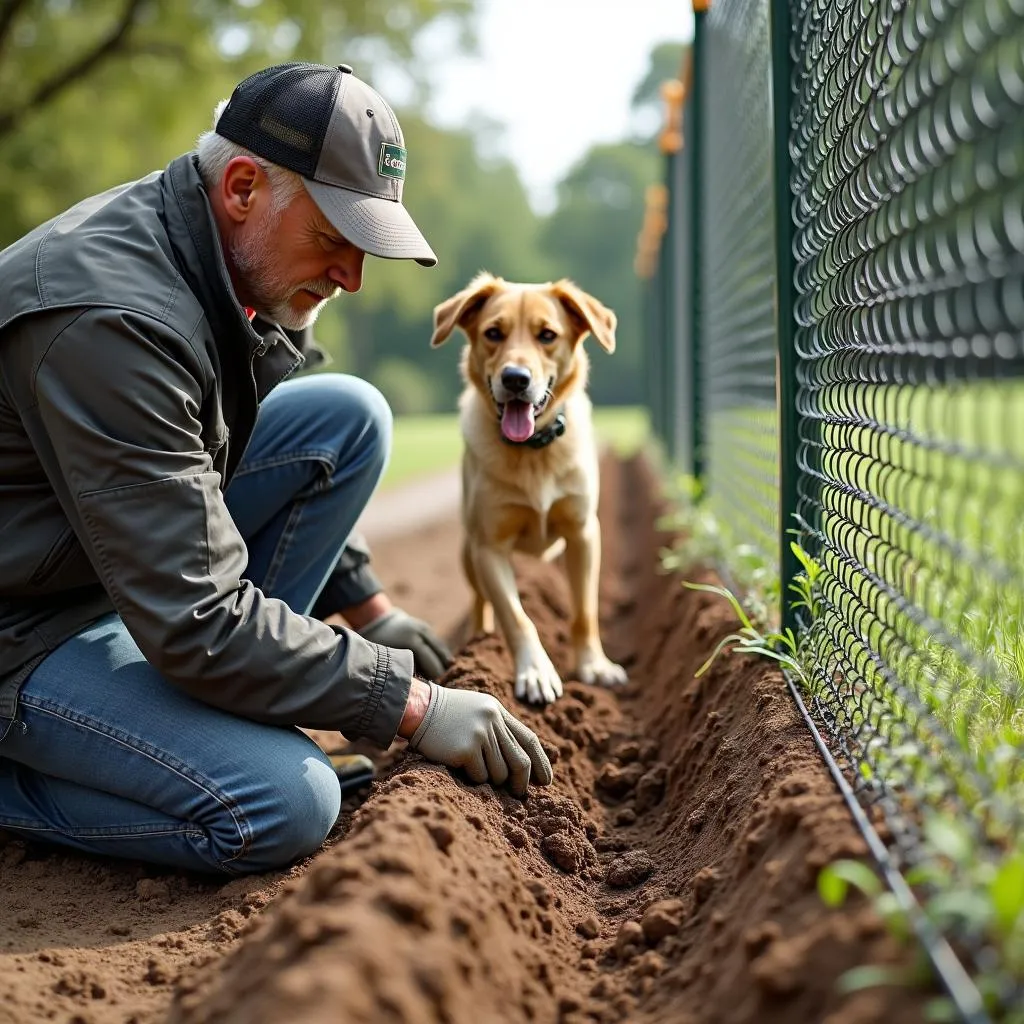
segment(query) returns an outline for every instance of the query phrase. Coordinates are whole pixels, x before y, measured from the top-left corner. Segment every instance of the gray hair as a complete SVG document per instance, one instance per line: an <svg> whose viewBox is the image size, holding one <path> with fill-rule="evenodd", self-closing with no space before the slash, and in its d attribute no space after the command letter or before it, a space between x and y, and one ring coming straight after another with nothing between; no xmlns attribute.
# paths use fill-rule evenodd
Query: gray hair
<svg viewBox="0 0 1024 1024"><path fill-rule="evenodd" d="M265 172L271 191L271 214L279 214L299 195L304 186L300 175L254 154L247 149L217 134L215 130L217 122L228 101L223 99L216 107L213 118L213 129L203 132L199 137L196 146L200 173L208 190L213 190L220 181L229 162L236 157L243 156L251 159Z"/></svg>

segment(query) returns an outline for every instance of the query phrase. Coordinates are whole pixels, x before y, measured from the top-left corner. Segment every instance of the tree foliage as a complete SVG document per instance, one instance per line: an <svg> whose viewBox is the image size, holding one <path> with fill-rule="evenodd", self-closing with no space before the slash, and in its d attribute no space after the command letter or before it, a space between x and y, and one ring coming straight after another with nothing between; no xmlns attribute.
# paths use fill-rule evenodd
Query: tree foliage
<svg viewBox="0 0 1024 1024"><path fill-rule="evenodd" d="M350 63L371 82L374 70L386 63L403 68L413 82L422 81L413 43L421 29L439 17L455 18L465 29L463 43L470 45L472 0L0 0L0 164L6 172L0 180L0 246L82 197L164 165L173 156L190 148L199 132L209 127L213 108L241 78L270 63L293 59Z"/></svg>
<svg viewBox="0 0 1024 1024"><path fill-rule="evenodd" d="M646 185L659 175L660 162L650 137L594 147L559 185L557 208L546 218L534 213L513 163L485 154L493 149L493 131L474 124L455 131L433 126L423 115L430 81L417 56L416 35L441 17L460 27L459 46L472 48L474 0L0 0L0 214L0 247L87 195L155 170L189 148L210 124L213 108L241 78L262 66L292 58L351 64L370 82L386 70L388 82L404 75L406 104L398 109L410 155L405 201L440 258L436 269L368 258L363 290L329 305L317 325L317 337L333 355L333 366L374 379L401 413L453 408L459 388L457 339L437 352L429 348L433 307L484 268L516 281L571 277L615 309L619 317L619 350L610 358L596 350L591 390L600 402L627 402L640 398L641 339L638 283L631 268ZM635 90L634 107L641 114L653 104L661 78L678 73L679 45L667 44L653 52L651 71Z"/></svg>

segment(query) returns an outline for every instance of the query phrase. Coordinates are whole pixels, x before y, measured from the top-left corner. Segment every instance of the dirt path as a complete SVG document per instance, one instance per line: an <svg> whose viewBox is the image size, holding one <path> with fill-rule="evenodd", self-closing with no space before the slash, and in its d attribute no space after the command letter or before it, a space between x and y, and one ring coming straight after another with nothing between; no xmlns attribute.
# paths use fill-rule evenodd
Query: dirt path
<svg viewBox="0 0 1024 1024"><path fill-rule="evenodd" d="M555 783L522 801L465 782L404 752L320 855L289 873L214 885L182 876L90 862L11 844L0 855L0 969L9 981L0 1003L0 1023L51 1019L93 1024L170 1020L174 1024L378 1022L612 1022L858 1024L922 1020L923 995L905 989L872 990L843 999L835 988L841 972L863 962L901 962L872 914L857 904L845 912L824 911L813 888L817 869L835 856L862 853L862 845L776 673L754 660L725 657L700 681L692 673L732 624L723 606L652 573L658 544L642 468L609 466L604 480L605 568L601 600L609 651L627 665L634 681L623 697L569 683L565 698L542 712L518 707L555 758ZM459 532L449 523L378 548L378 566L407 606L459 624L464 595L454 567ZM520 565L525 604L557 664L565 665L568 639L566 587L557 566ZM507 654L498 638L471 638L447 682L488 691L512 706Z"/></svg>
<svg viewBox="0 0 1024 1024"><path fill-rule="evenodd" d="M372 546L435 526L449 524L457 517L461 487L459 469L455 468L420 478L376 492L357 526L366 536Z"/></svg>

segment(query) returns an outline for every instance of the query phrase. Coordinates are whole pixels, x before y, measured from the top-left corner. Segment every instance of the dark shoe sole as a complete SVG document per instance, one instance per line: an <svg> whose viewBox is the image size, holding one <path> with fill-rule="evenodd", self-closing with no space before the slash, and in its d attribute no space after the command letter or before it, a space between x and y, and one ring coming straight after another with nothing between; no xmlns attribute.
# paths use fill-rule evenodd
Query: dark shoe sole
<svg viewBox="0 0 1024 1024"><path fill-rule="evenodd" d="M340 784L343 797L361 789L373 781L376 776L376 769L372 760L366 756L351 754L334 754L328 756Z"/></svg>

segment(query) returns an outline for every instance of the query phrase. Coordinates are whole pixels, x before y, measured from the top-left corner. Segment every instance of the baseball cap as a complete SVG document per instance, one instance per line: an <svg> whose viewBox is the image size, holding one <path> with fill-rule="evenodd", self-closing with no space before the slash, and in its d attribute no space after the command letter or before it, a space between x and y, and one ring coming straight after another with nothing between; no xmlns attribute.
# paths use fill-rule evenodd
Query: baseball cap
<svg viewBox="0 0 1024 1024"><path fill-rule="evenodd" d="M407 161L404 137L395 113L380 95L354 75L350 65L330 66L301 62L291 62L263 69L239 83L217 121L214 132L269 161L300 174L309 193L329 221L346 239L373 256L395 259L413 259L425 266L434 266L438 259L402 203Z"/></svg>

